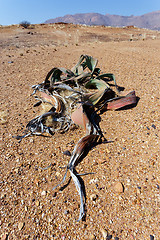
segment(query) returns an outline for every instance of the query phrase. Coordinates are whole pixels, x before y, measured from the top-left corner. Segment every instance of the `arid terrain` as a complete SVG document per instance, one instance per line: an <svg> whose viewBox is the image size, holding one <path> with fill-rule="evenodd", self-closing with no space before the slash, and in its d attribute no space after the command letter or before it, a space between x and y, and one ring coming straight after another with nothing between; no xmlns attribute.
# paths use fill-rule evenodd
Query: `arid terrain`
<svg viewBox="0 0 160 240"><path fill-rule="evenodd" d="M41 239L101 240L105 239L134 240L156 240L160 239L160 105L160 32L131 27L125 28L114 28L101 26L97 27L89 27L80 25L64 24L52 24L48 25L35 25L25 29L18 25L14 26L0 27L0 64L1 68L0 75L1 86L0 91L0 122L1 136L0 179L0 238L4 240ZM138 101L136 107L115 111L107 111L101 114L100 128L109 142L95 146L76 168L77 172L94 173L82 177L84 181L86 192L86 218L82 221L78 222L80 199L73 182L68 175L62 189L58 188L53 192L52 188L62 180L65 171L62 167L68 163L69 157L62 153L67 150L72 151L76 142L86 133L79 127L73 128L64 134L57 133L51 137L36 136L25 138L19 143L13 136L23 134L26 124L40 113L40 107L33 107L36 101L32 95L31 85L43 82L48 72L54 67L64 67L70 69L76 64L81 54L90 55L98 59L98 65L104 73L113 73L119 86L124 87L125 93L135 89Z"/></svg>

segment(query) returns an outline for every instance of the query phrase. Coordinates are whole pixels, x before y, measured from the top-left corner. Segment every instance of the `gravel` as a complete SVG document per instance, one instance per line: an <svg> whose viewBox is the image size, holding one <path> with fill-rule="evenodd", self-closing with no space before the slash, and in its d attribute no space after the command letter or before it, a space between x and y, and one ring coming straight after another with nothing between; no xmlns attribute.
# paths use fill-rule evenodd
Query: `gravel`
<svg viewBox="0 0 160 240"><path fill-rule="evenodd" d="M102 239L101 227L107 231L107 239L157 239L160 235L159 229L160 221L159 204L160 200L159 195L160 178L159 169L159 158L160 154L159 141L160 122L159 111L159 88L160 36L159 32L140 29L127 29L75 26L70 25L50 26L36 26L34 30L37 34L29 34L23 29L13 27L0 29L1 53L0 58L1 66L0 79L1 83L0 98L1 157L0 162L0 210L1 214L0 225L0 239L89 239L89 236L96 239ZM81 54L91 55L99 59L100 68L105 72L110 72L115 74L118 85L125 88L126 93L134 89L139 100L136 107L119 111L108 111L101 114L100 126L108 142L94 147L77 167L77 172L95 172L83 177L86 193L86 218L77 224L79 209L79 198L73 182L67 177L68 183L60 190L52 191L53 187L60 182L64 174L65 169L59 168L67 165L69 158L62 153L66 151L72 152L74 145L84 134L83 129L77 128L70 130L64 134L56 134L52 137L45 137L35 136L24 139L20 144L11 136L20 135L25 129L25 125L38 114L40 107L33 108L34 100L31 96L32 91L30 86L42 82L50 69L55 66L69 68L75 64ZM107 34L113 38L110 42L87 38L86 32L93 32L98 36ZM132 41L127 40L131 31L137 36L145 31L147 36L145 40L139 39ZM74 44L75 28L79 29L79 44ZM64 47L64 40L60 34L56 35L56 31L64 31L68 37ZM115 191L114 187L117 182L123 185L123 190ZM150 38L151 34L157 36L154 40ZM85 36L85 41L80 42L80 38ZM89 197L93 195L98 197L94 200ZM20 37L15 39L19 31ZM5 38L1 37L5 34Z"/></svg>

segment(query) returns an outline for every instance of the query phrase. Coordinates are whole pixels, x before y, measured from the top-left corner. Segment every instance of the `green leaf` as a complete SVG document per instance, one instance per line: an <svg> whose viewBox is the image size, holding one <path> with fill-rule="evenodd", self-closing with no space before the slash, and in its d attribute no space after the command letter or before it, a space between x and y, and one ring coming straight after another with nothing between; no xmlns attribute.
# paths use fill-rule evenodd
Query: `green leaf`
<svg viewBox="0 0 160 240"><path fill-rule="evenodd" d="M51 79L51 84L55 84L53 83L61 81L61 77L60 77L62 73L62 72L59 68L55 68L52 74Z"/></svg>
<svg viewBox="0 0 160 240"><path fill-rule="evenodd" d="M105 91L108 87L109 89L109 86L105 81L97 79L92 79L90 80L85 84L85 88L89 89L93 88L97 88L99 90L104 90Z"/></svg>
<svg viewBox="0 0 160 240"><path fill-rule="evenodd" d="M85 55L81 55L79 60L77 64L72 68L72 72L77 75L81 74L85 68L86 70L87 66L88 68L91 72L92 73L93 73L98 61L96 61L98 60L94 58L91 56Z"/></svg>
<svg viewBox="0 0 160 240"><path fill-rule="evenodd" d="M48 73L46 77L44 83L45 81L45 86L49 81L50 76L52 79L52 82L53 84L55 79L59 79L60 81L60 76L62 73L62 71L60 69L56 68L52 68ZM51 76L52 74L52 77Z"/></svg>
<svg viewBox="0 0 160 240"><path fill-rule="evenodd" d="M92 73L93 73L98 61L98 60L92 57L93 56L84 55L85 59L85 60L82 64L83 68L85 69L87 66L91 72Z"/></svg>
<svg viewBox="0 0 160 240"><path fill-rule="evenodd" d="M89 99L93 104L94 105L96 105L100 100L103 96L107 89L110 88L108 84L105 81L97 79L92 79L84 85L86 86L84 87L91 89L91 88L95 88L99 90L100 91L97 91L90 96Z"/></svg>
<svg viewBox="0 0 160 240"><path fill-rule="evenodd" d="M109 81L114 81L114 83L117 89L119 89L117 87L116 80L114 74L110 73L106 73L99 75L95 78L99 79L103 79L103 80L108 82ZM108 80L104 78L106 78L111 78Z"/></svg>
<svg viewBox="0 0 160 240"><path fill-rule="evenodd" d="M90 96L89 99L92 103L94 105L96 105L100 100L103 96L105 92L106 91L102 90L100 91L99 91Z"/></svg>
<svg viewBox="0 0 160 240"><path fill-rule="evenodd" d="M79 75L79 71L78 70L81 64L84 59L84 55L81 55L78 62L71 70L75 75Z"/></svg>

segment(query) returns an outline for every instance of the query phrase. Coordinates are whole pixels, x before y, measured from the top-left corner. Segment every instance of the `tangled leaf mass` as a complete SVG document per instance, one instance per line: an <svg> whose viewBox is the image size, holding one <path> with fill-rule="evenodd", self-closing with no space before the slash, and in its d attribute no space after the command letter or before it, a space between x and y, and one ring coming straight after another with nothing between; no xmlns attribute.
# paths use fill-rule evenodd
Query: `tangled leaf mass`
<svg viewBox="0 0 160 240"><path fill-rule="evenodd" d="M104 137L97 120L98 112L109 109L118 109L127 105L136 104L136 98L134 91L125 96L120 96L114 75L110 73L101 73L101 70L95 66L97 66L97 59L87 55L81 55L79 61L71 70L62 68L52 68L42 83L32 86L34 95L38 102L33 106L35 107L41 105L42 107L42 114L31 120L26 127L26 135L15 137L20 141L25 137L36 134L36 135L40 135L46 132L52 135L56 132L64 133L74 124L79 125L85 129L86 135L80 139L75 146L70 158L68 165L66 167L66 171L61 183L60 183L52 189L54 189L61 185L65 181L68 170L75 184L80 197L80 212L78 222L82 219L85 213L84 205L85 201L85 196L83 187L81 181L80 175L86 175L84 174L78 174L75 169L76 165L83 159L84 155L92 146L106 140Z"/></svg>

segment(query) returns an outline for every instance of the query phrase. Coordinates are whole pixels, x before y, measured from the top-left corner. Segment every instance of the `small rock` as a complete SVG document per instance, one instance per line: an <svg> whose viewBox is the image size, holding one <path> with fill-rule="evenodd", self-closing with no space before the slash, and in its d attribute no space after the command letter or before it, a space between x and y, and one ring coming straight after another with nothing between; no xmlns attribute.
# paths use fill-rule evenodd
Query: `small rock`
<svg viewBox="0 0 160 240"><path fill-rule="evenodd" d="M57 177L61 175L59 172L55 172L57 173L55 174Z"/></svg>
<svg viewBox="0 0 160 240"><path fill-rule="evenodd" d="M53 194L53 197L56 197L57 195L57 193L55 191Z"/></svg>
<svg viewBox="0 0 160 240"><path fill-rule="evenodd" d="M106 230L102 228L100 230L103 236L104 240L107 238L108 234L107 230Z"/></svg>
<svg viewBox="0 0 160 240"><path fill-rule="evenodd" d="M34 181L34 182L38 187L39 183L39 180L36 178Z"/></svg>
<svg viewBox="0 0 160 240"><path fill-rule="evenodd" d="M7 110L2 110L4 111L0 111L0 124L4 124L8 122L8 118L9 114Z"/></svg>
<svg viewBox="0 0 160 240"><path fill-rule="evenodd" d="M106 239L108 240L112 239L112 235L108 235Z"/></svg>
<svg viewBox="0 0 160 240"><path fill-rule="evenodd" d="M14 200L13 202L15 206L18 205L18 200Z"/></svg>
<svg viewBox="0 0 160 240"><path fill-rule="evenodd" d="M105 163L107 159L107 156L106 159L102 158L100 158L98 159L98 163L101 164Z"/></svg>
<svg viewBox="0 0 160 240"><path fill-rule="evenodd" d="M154 240L154 236L152 235L150 235L150 240Z"/></svg>
<svg viewBox="0 0 160 240"><path fill-rule="evenodd" d="M91 234L88 239L91 240L95 240L96 238L94 234Z"/></svg>
<svg viewBox="0 0 160 240"><path fill-rule="evenodd" d="M6 194L4 193L1 194L1 199L6 197Z"/></svg>
<svg viewBox="0 0 160 240"><path fill-rule="evenodd" d="M138 187L137 190L137 194L141 194L141 191Z"/></svg>
<svg viewBox="0 0 160 240"><path fill-rule="evenodd" d="M122 183L121 182L117 182L114 186L114 190L119 193L125 192L124 191L124 187Z"/></svg>
<svg viewBox="0 0 160 240"><path fill-rule="evenodd" d="M98 197L99 196L95 194L91 194L93 195L90 195L90 199L93 201L95 201Z"/></svg>
<svg viewBox="0 0 160 240"><path fill-rule="evenodd" d="M41 194L42 196L46 196L47 191L46 193L46 191L42 191Z"/></svg>
<svg viewBox="0 0 160 240"><path fill-rule="evenodd" d="M21 230L22 230L25 224L23 223L25 222L19 222L18 225L18 229Z"/></svg>
<svg viewBox="0 0 160 240"><path fill-rule="evenodd" d="M69 210L65 210L64 212L64 216L65 215L69 214Z"/></svg>
<svg viewBox="0 0 160 240"><path fill-rule="evenodd" d="M40 204L41 203L37 200L36 202L35 200L35 205L38 207Z"/></svg>
<svg viewBox="0 0 160 240"><path fill-rule="evenodd" d="M67 150L62 153L67 156L71 156L71 154L69 150Z"/></svg>
<svg viewBox="0 0 160 240"><path fill-rule="evenodd" d="M109 149L107 148L106 147L106 152L109 153L111 153Z"/></svg>
<svg viewBox="0 0 160 240"><path fill-rule="evenodd" d="M155 129L156 129L156 126L153 124L150 126Z"/></svg>
<svg viewBox="0 0 160 240"><path fill-rule="evenodd" d="M16 175L17 174L19 173L19 168L15 168Z"/></svg>
<svg viewBox="0 0 160 240"><path fill-rule="evenodd" d="M157 189L160 189L160 187L157 183L156 185Z"/></svg>
<svg viewBox="0 0 160 240"><path fill-rule="evenodd" d="M1 240L7 240L8 236L6 233L2 235L1 236Z"/></svg>
<svg viewBox="0 0 160 240"><path fill-rule="evenodd" d="M89 184L96 183L98 182L98 179L91 179L89 182Z"/></svg>

